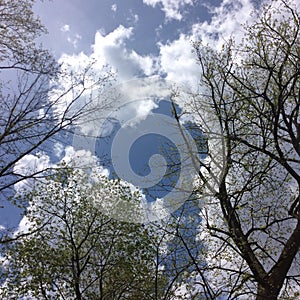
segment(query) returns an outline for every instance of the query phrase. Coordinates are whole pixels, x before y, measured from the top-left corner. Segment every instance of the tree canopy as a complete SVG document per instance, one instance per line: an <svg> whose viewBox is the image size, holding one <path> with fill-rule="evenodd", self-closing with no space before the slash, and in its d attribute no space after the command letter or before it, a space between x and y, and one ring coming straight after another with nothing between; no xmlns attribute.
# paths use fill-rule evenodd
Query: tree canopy
<svg viewBox="0 0 300 300"><path fill-rule="evenodd" d="M221 51L214 50L200 42L195 42L194 47L201 73L200 94L194 95L191 106L185 109L195 116L203 110L203 105L210 107L221 130L224 143L224 165L215 164L209 148L207 161L199 170L198 198L205 203L202 212L202 222L199 236L207 247L206 264L202 270L210 284L207 288L210 292L208 299L214 299L222 295L230 299L245 297L251 299L297 299L299 295L299 286L300 206L300 160L299 143L300 71L299 67L300 43L299 35L300 23L299 10L293 2L273 1L257 12L257 20L245 27L244 41L237 45L233 39L225 43ZM207 173L221 174L213 189L204 185ZM209 196L203 198L203 193Z"/></svg>
<svg viewBox="0 0 300 300"><path fill-rule="evenodd" d="M35 153L42 150L42 146L66 129L70 130L79 118L86 112L85 108L94 98L98 96L101 90L112 78L111 72L107 69L99 70L98 75L92 74L93 62L88 62L84 68L75 71L62 64L58 63L54 56L50 52L37 42L37 38L46 33L46 29L32 11L35 0L30 0L0 0L0 105L1 109L0 124L1 128L0 135L0 201L6 201L12 194L12 190L15 184L26 179L42 175L44 170L29 170L25 173L16 167L26 155ZM81 98L86 96L90 99L82 102Z"/></svg>
<svg viewBox="0 0 300 300"><path fill-rule="evenodd" d="M84 95L91 102L111 78L111 73L105 71L96 78L91 64L75 74L59 65L49 52L36 44L33 40L46 30L32 12L33 1L0 0L0 104L2 111L0 118L0 191L5 199L14 185L24 179L42 177L29 192L19 194L16 203L29 203L24 219L29 223L13 238L0 240L6 255L2 260L0 296L4 299L19 299L25 297L36 299L253 299L261 300L299 299L300 295L300 80L300 8L292 1L278 0L262 3L253 14L253 22L244 26L244 38L239 44L233 38L225 42L222 49L216 50L200 41L193 41L195 60L199 67L199 92L190 94L180 114L173 113L180 129L183 117L195 124L193 130L201 132L201 146L205 135L205 157L201 163L190 199L174 214L153 224L136 224L117 221L104 212L120 200L139 205L142 194L120 180L111 180L92 170L76 170L65 165L45 173L45 169L22 174L14 167L26 156L35 151L56 134L76 123L83 113L83 121L90 117L94 107L80 102ZM8 72L17 80L11 85L3 78ZM178 91L172 100L176 106ZM210 121L219 128L209 128Z"/></svg>
<svg viewBox="0 0 300 300"><path fill-rule="evenodd" d="M137 201L139 196L136 192L133 196L129 187L116 182L109 181L106 177L95 174L90 176L82 171L64 170L47 179L46 184L40 184L31 193L23 196L29 199L30 206L27 210L26 217L28 222L23 229L30 234L9 245L6 252L7 264L3 272L6 279L1 294L2 299L17 299L31 296L38 299L159 299L162 294L162 288L168 281L163 275L162 270L157 270L155 241L157 237L151 228L141 224L122 223L108 217L101 212L98 204L106 198L126 198L130 201Z"/></svg>

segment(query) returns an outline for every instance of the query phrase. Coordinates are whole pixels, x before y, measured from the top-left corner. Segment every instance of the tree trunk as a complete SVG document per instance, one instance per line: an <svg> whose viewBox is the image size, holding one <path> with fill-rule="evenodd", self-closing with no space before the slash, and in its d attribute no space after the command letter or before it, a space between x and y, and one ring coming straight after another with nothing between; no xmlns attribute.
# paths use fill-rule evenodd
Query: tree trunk
<svg viewBox="0 0 300 300"><path fill-rule="evenodd" d="M297 225L290 237L287 241L276 263L270 271L264 285L259 284L258 287L257 300L277 300L278 296L283 285L289 270L295 257L299 250L300 246L300 222L298 219Z"/></svg>
<svg viewBox="0 0 300 300"><path fill-rule="evenodd" d="M265 287L267 286L258 285L258 288L256 300L277 300L280 290L281 289L277 290L273 289L269 286Z"/></svg>
<svg viewBox="0 0 300 300"><path fill-rule="evenodd" d="M75 288L76 300L81 300L82 298L80 288L80 286L78 282L75 282Z"/></svg>

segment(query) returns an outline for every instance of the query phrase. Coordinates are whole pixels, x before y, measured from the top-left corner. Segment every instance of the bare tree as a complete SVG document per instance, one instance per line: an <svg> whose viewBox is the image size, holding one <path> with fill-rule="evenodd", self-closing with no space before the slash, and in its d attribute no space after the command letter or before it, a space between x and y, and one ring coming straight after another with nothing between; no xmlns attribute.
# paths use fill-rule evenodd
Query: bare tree
<svg viewBox="0 0 300 300"><path fill-rule="evenodd" d="M222 296L228 299L298 299L300 284L299 254L300 240L300 120L299 112L300 102L300 33L300 24L299 9L293 2L273 1L270 5L264 6L253 25L246 26L246 33L242 45L236 45L233 40L224 45L222 51L215 51L197 42L194 46L201 72L200 94L194 96L191 106L187 108L195 117L201 118L205 104L213 114L222 134L220 141L224 142L224 164L219 164L212 154L212 148L208 146L208 156L200 168L197 193L200 201L205 203L202 210L202 220L199 233L199 239L204 245L205 250L202 254L205 259L205 265L200 263L200 257L195 261L198 271L196 277L203 296L209 299L217 299ZM207 180L208 176L215 179L213 189ZM203 285L208 282L207 290L203 292Z"/></svg>
<svg viewBox="0 0 300 300"><path fill-rule="evenodd" d="M27 170L26 174L15 167L25 156L40 150L42 146L47 147L46 142L53 138L64 129L70 129L81 117L92 109L90 104L98 97L102 89L112 76L108 69L99 70L98 75L93 72L93 62L80 70L75 71L63 65L59 65L49 51L36 43L36 39L42 34L46 33L46 29L32 11L34 0L9 1L0 0L0 106L1 110L0 121L0 189L1 201L6 201L12 194L11 190L15 184L26 179L42 174L44 170ZM93 105L93 109L100 108Z"/></svg>

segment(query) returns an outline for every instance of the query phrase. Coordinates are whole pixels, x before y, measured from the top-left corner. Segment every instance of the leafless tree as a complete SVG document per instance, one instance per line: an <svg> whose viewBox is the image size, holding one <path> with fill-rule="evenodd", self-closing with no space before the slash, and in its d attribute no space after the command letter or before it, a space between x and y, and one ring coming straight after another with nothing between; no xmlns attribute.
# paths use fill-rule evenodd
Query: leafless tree
<svg viewBox="0 0 300 300"><path fill-rule="evenodd" d="M0 0L0 108L1 112L0 119L0 188L1 206L12 194L12 190L15 184L25 179L44 174L44 169L39 168L22 172L16 166L26 155L35 153L49 147L46 143L58 136L56 135L64 130L70 130L82 116L92 109L90 104L98 97L101 90L110 80L112 76L108 69L99 70L98 74L93 73L93 61L80 70L75 71L58 63L48 50L37 44L36 39L47 31L32 11L35 0ZM102 108L93 106L93 110Z"/></svg>
<svg viewBox="0 0 300 300"><path fill-rule="evenodd" d="M208 156L200 168L198 187L195 192L202 204L202 220L199 231L199 240L204 246L205 250L195 263L199 270L196 276L200 287L209 282L209 289L202 293L208 299L217 299L222 296L228 299L298 299L300 288L299 250L300 242L300 118L299 114L300 100L300 33L300 24L299 9L294 2L274 1L257 14L257 19L252 25L246 26L246 32L243 43L238 45L232 40L225 44L221 51L215 51L197 41L194 46L201 72L200 94L194 95L190 107L186 108L197 119L202 119L205 106L215 118L215 123L219 126L220 142L224 143L222 164L212 154L212 146L208 144ZM201 259L205 259L205 264L201 266Z"/></svg>

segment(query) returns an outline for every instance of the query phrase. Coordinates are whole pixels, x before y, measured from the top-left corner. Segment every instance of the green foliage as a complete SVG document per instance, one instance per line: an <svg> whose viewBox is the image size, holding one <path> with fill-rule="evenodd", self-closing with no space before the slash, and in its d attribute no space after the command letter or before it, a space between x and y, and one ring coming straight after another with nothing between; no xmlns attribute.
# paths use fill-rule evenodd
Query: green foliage
<svg viewBox="0 0 300 300"><path fill-rule="evenodd" d="M155 299L155 294L166 282L161 273L156 272L155 258L156 250L153 244L155 237L153 232L143 225L119 222L104 215L99 209L98 203L105 197L114 197L113 189L110 181L104 177L94 175L92 180L84 172L67 170L63 176L57 175L53 179L49 179L43 184L39 184L35 190L26 196L30 202L30 206L27 211L28 230L33 233L8 246L6 272L7 279L4 288L1 293L2 299L18 299L31 295L36 299ZM128 195L128 187L119 185L119 194Z"/></svg>

